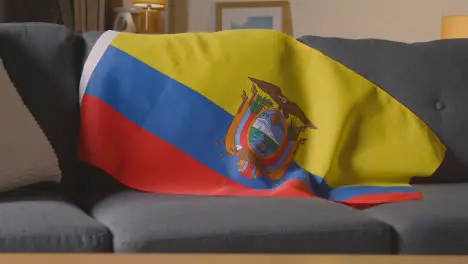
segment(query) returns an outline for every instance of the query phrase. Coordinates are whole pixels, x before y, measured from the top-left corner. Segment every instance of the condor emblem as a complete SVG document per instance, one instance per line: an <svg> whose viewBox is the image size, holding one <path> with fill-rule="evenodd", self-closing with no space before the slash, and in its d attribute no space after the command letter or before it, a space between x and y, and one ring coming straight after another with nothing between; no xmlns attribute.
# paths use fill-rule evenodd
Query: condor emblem
<svg viewBox="0 0 468 264"><path fill-rule="evenodd" d="M232 155L238 158L237 167L240 174L251 179L262 177L272 180L278 180L282 178L292 162L299 147L308 141L300 135L307 129L318 129L315 125L311 122L297 104L285 97L280 87L264 81L249 77L252 84L250 99L244 90L242 97L242 102L228 130L225 142L226 152L220 156Z"/></svg>

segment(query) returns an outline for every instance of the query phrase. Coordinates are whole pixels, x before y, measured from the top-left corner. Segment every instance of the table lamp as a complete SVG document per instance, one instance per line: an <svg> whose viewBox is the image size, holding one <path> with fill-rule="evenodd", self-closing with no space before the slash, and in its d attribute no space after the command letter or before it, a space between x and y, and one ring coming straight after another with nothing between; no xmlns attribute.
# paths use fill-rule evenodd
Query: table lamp
<svg viewBox="0 0 468 264"><path fill-rule="evenodd" d="M448 16L444 16L442 19L442 39L464 38L468 38L468 15L450 15Z"/></svg>
<svg viewBox="0 0 468 264"><path fill-rule="evenodd" d="M164 12L166 4L166 0L133 0L133 5L144 9L140 17L140 24L141 26L139 30L140 33L164 33Z"/></svg>

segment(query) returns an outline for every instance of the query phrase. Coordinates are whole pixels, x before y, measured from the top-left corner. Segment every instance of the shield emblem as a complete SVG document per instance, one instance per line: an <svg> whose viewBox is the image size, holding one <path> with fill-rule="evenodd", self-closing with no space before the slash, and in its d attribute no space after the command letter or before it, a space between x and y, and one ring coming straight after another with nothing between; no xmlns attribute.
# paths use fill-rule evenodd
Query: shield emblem
<svg viewBox="0 0 468 264"><path fill-rule="evenodd" d="M310 122L302 111L292 102L282 95L281 89L273 84L258 80L253 78L249 78L252 82L252 94L249 98L244 90L242 97L242 102L230 126L225 140L226 154L238 157L237 167L240 174L252 179L260 177L265 177L271 180L277 180L282 178L293 160L298 149L301 145L306 143L307 139L299 136L306 129L316 129L315 125Z"/></svg>

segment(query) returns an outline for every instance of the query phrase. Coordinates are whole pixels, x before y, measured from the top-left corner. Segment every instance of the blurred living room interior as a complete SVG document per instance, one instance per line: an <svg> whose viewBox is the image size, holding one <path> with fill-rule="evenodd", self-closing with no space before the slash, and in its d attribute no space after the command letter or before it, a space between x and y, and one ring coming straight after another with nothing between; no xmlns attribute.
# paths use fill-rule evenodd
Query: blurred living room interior
<svg viewBox="0 0 468 264"><path fill-rule="evenodd" d="M176 33L185 31L187 4L187 0L177 0L173 1L159 0L140 1L124 0L43 0L39 1L31 0L0 0L0 22L41 22L62 24L73 29L77 32L94 31L100 31L114 29L119 29L118 15L130 13L134 16L132 23L137 24L143 23L139 33ZM171 22L169 27L164 26L170 22L165 20L173 17L178 17L178 19Z"/></svg>
<svg viewBox="0 0 468 264"><path fill-rule="evenodd" d="M24 127L12 132L9 124L0 126L0 252L198 253L194 255L181 255L173 262L164 255L152 262L174 263L196 261L200 263L353 263L373 262L396 263L398 259L379 257L410 255L400 263L459 263L468 260L444 258L449 255L468 255L468 114L465 110L468 95L468 0L5 0L0 0L0 78L0 120L7 120L5 87L18 89L18 101L35 125L48 154L32 158L31 169L23 164L23 155L36 153L16 135L31 139ZM215 34L178 34L227 31L238 32L243 29L269 29L292 47L293 53L265 41L264 49L274 53L230 67L239 46L232 45L228 56L222 57L223 46L201 41ZM123 184L119 172L154 176L135 165L129 169L111 162L126 159L158 172L154 166L167 152L185 157L184 162L203 172L181 188L175 183L187 173L170 161L160 163L180 173L172 177L172 170L160 170L168 175L161 178L177 191L158 192L159 184L148 184L148 189ZM92 117L96 112L105 113L127 125L87 132L109 146L108 171L78 160L84 112ZM217 89L232 85L223 77L245 69L256 71L289 87L289 91L243 73L237 94L231 98L218 97ZM161 149L143 142L141 134L130 138L142 146L137 155L116 154L112 147L125 140L128 126L137 131L165 146L156 158L152 155ZM326 125L333 128L327 148L310 150L307 155L299 148L311 142L318 146L325 141L314 133L327 130ZM9 179L21 178L6 170L6 164L26 175L40 175L30 183L10 188ZM324 100L303 96L295 87L310 91L329 91L339 86L344 97L333 93ZM346 107L337 107L348 94L358 103L348 103L353 122L347 123L337 113ZM212 176L217 190L201 194L189 189ZM215 130L220 122L227 131L200 144L192 143ZM352 125L358 127L362 119L368 122L363 127L391 128L381 133L348 129ZM429 165L419 170L422 160L400 162L405 153L423 156ZM270 58L278 55L288 62L269 72ZM174 37L192 42L170 49L165 41ZM170 125L147 129L146 116ZM320 173L310 172L305 165L331 176L337 186L328 185ZM83 98L100 105L90 112L83 111ZM198 114L204 106L214 113L213 122L203 122L208 113ZM361 97L348 92L360 85L369 91ZM375 156L370 141L376 144L391 142ZM19 149L15 157L2 145L11 142ZM48 166L44 177L35 166L45 160ZM362 113L352 108L376 98ZM88 151L90 159L99 160L104 152ZM358 138L342 144L343 131ZM122 90L108 96L103 90L109 87ZM291 197L278 197L287 188L293 188ZM356 177L342 184L336 175ZM121 107L127 98L135 99L130 108ZM413 148L409 137L425 141ZM215 85L205 85L218 68L220 74L212 78ZM380 175L386 182L359 176ZM297 170L311 178L294 179ZM288 76L301 76L300 81L287 82ZM8 131L11 138L2 142L2 131ZM142 109L158 113L131 115ZM122 154L135 145L123 143ZM191 120L171 121L178 114ZM252 138L259 139L261 151L255 148ZM138 96L131 97L140 86L146 88ZM237 253L258 253L257 259ZM181 133L193 129L199 137ZM347 151L357 154L344 161ZM390 113L388 119L382 119L385 108ZM88 119L96 127L104 122ZM222 54L204 60L206 54ZM331 194L341 190L339 200ZM240 50L249 54L250 46ZM264 48L257 43L258 54ZM309 74L312 68L321 74ZM277 173L273 179L268 169ZM395 193L401 200L391 200ZM283 70L291 75L280 76ZM312 111L318 105L321 111Z"/></svg>
<svg viewBox="0 0 468 264"><path fill-rule="evenodd" d="M412 1L393 1L387 0L377 1L357 0L353 1L339 0L326 1L322 0L289 0L289 6L292 34L296 37L307 35L312 35L349 38L374 38L405 42L419 42L440 39L442 27L441 18L448 15L468 14L468 8L463 0L431 1L416 0ZM118 15L131 14L133 26L138 28L139 33L155 33L208 32L216 30L216 7L218 3L227 1L208 0L68 0L0 0L0 21L7 22L47 22L63 24L79 32L97 30L119 29ZM231 1L235 2L250 2L248 1ZM273 2L271 1L256 1L260 2Z"/></svg>

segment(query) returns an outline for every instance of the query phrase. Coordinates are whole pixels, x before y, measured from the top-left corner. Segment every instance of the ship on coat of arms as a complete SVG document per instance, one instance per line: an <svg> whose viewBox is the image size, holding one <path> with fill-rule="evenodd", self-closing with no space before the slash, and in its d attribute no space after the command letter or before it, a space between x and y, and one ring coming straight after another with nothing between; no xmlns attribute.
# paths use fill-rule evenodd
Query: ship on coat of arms
<svg viewBox="0 0 468 264"><path fill-rule="evenodd" d="M238 158L237 166L240 174L251 179L262 177L272 180L278 180L282 178L293 161L299 147L308 141L300 135L307 129L317 129L295 102L290 101L283 93L280 87L268 82L249 77L252 84L250 99L245 91L243 91L241 104L230 126L224 144L227 152L220 156L232 155Z"/></svg>

